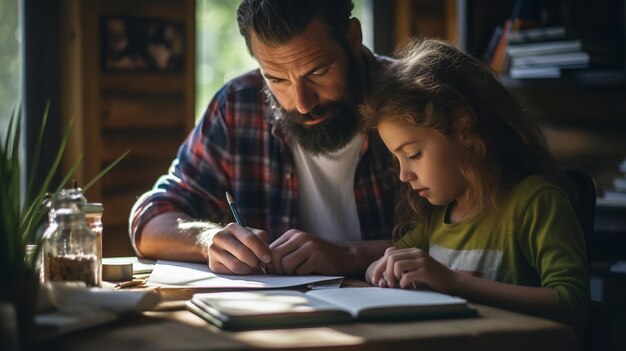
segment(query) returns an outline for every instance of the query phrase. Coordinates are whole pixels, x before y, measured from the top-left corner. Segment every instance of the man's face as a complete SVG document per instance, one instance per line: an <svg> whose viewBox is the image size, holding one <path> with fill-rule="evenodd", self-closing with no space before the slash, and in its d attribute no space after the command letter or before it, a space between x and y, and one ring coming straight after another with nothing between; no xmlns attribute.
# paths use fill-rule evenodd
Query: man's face
<svg viewBox="0 0 626 351"><path fill-rule="evenodd" d="M361 73L357 67L356 60L347 44L343 45L331 37L326 26L314 19L304 32L287 43L279 45L269 45L259 41L254 33L251 36L251 46L267 84L269 98L278 124L296 141L306 150L315 154L326 153L338 150L351 140L358 129L359 118L356 108L362 97Z"/></svg>

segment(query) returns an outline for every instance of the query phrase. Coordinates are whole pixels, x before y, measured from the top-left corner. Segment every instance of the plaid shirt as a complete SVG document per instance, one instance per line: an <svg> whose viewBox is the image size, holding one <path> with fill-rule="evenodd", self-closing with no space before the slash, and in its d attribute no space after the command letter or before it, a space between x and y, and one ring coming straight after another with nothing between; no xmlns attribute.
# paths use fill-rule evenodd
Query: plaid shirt
<svg viewBox="0 0 626 351"><path fill-rule="evenodd" d="M274 123L268 102L262 91L265 83L259 71L255 70L229 82L215 95L204 116L182 145L167 174L158 179L153 189L142 195L135 204L130 215L130 230L131 242L137 253L141 254L137 249L143 226L152 218L159 214L170 211L181 211L195 218L208 220L217 223L232 223L233 219L224 195L227 190L232 194L246 226L263 229L275 238L292 228L298 228L298 182L293 158L284 134ZM365 137L355 175L354 192L363 240L388 239L392 231L397 179L391 155L375 132ZM369 82L391 62L388 58L375 56L366 50L365 59Z"/></svg>

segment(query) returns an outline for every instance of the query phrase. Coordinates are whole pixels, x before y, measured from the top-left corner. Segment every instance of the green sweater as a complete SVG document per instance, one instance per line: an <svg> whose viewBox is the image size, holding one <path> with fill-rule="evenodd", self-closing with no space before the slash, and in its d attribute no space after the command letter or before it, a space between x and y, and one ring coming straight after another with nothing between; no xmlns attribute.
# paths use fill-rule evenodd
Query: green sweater
<svg viewBox="0 0 626 351"><path fill-rule="evenodd" d="M511 190L501 196L496 210L484 211L478 215L455 224L445 223L447 206L436 207L431 217L419 224L394 244L399 248L417 247L427 251L433 258L452 269L465 271L487 279L517 285L553 288L556 292L561 308L578 332L583 331L589 317L590 302L589 275L583 233L566 194L558 187L539 176L531 176L522 180Z"/></svg>

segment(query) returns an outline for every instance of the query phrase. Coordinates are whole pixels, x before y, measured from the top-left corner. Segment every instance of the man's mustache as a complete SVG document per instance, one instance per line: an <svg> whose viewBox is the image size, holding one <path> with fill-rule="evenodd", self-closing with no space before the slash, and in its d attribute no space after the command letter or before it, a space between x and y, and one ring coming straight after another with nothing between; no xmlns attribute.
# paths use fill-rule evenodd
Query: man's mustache
<svg viewBox="0 0 626 351"><path fill-rule="evenodd" d="M314 120L330 115L336 114L342 111L341 104L340 102L332 102L322 105L318 105L314 107L311 111L305 114L302 114L294 110L291 111L283 109L283 113L288 117L293 120L302 119L305 121L310 121Z"/></svg>

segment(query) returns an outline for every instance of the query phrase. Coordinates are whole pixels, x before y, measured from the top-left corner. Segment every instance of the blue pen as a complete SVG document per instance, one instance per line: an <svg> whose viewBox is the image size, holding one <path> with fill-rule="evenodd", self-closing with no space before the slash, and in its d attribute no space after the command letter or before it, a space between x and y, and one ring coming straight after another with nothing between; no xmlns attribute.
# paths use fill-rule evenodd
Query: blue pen
<svg viewBox="0 0 626 351"><path fill-rule="evenodd" d="M231 195L228 191L226 191L226 195L227 201L234 217L236 221L240 226L244 227L244 226L241 219L235 204L234 200ZM259 264L260 268L265 275L267 274L266 269L263 263L264 262L259 261Z"/></svg>

